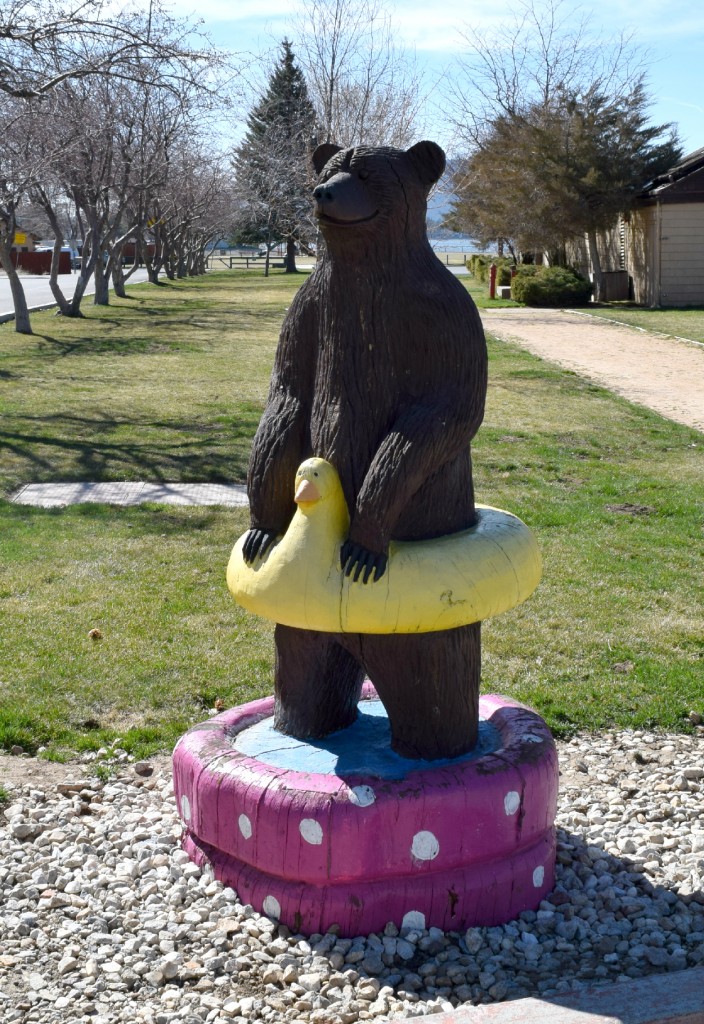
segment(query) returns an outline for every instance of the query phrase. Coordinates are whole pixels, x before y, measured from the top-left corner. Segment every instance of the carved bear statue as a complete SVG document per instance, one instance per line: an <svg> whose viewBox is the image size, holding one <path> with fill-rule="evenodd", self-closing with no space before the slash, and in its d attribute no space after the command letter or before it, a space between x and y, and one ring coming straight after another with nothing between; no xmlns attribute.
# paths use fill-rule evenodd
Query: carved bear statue
<svg viewBox="0 0 704 1024"><path fill-rule="evenodd" d="M486 391L487 359L482 323L466 288L438 261L427 240L425 224L427 195L444 170L445 154L436 144L424 140L406 151L390 148L320 146L313 155L318 182L313 192L324 248L313 273L296 294L283 324L266 408L254 440L248 479L252 523L243 548L247 564L256 564L294 515L293 483L298 465L311 455L329 460L339 473L350 514L349 536L341 550L342 565L359 587L373 587L385 570L389 541L435 538L471 527L476 521L469 443L482 421ZM455 756L470 750L476 742L480 667L480 624L442 631L380 635L318 632L276 625L275 724L281 732L301 738L320 738L354 721L364 674L369 674L389 715L393 749L406 757L432 759Z"/></svg>

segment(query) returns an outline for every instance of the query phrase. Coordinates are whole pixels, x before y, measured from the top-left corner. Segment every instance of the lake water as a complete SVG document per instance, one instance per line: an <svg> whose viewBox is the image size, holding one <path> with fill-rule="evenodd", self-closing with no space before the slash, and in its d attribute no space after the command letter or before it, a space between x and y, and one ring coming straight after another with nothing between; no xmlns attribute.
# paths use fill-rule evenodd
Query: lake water
<svg viewBox="0 0 704 1024"><path fill-rule="evenodd" d="M469 237L463 236L449 238L429 238L431 246L436 252L457 252L468 253L483 252L477 241Z"/></svg>

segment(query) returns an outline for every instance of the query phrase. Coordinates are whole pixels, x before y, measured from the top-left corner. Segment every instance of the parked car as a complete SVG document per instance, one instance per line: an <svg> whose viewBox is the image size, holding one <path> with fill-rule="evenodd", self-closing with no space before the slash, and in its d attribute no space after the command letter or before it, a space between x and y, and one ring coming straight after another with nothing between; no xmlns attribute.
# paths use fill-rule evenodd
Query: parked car
<svg viewBox="0 0 704 1024"><path fill-rule="evenodd" d="M78 249L67 245L61 247L61 252L69 254L72 269L80 269L81 263L81 257ZM53 252L53 246L37 246L34 251L37 252Z"/></svg>

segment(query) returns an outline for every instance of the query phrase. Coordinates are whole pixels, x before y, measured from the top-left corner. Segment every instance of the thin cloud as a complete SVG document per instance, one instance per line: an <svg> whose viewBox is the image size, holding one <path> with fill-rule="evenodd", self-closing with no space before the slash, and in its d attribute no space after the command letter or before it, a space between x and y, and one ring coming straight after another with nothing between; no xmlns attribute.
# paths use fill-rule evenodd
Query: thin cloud
<svg viewBox="0 0 704 1024"><path fill-rule="evenodd" d="M293 7L289 0L233 0L200 0L196 4L192 0L174 0L168 5L176 16L195 17L205 22L232 23L257 21L264 25L271 19L289 18Z"/></svg>

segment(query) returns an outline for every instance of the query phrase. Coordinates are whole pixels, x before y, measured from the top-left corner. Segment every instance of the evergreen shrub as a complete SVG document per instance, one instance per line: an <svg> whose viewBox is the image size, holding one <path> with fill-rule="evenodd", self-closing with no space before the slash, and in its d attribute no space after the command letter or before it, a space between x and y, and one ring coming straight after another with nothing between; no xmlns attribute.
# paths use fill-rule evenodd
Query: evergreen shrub
<svg viewBox="0 0 704 1024"><path fill-rule="evenodd" d="M580 305L589 302L593 284L571 269L562 267L549 267L521 266L512 282L512 298L529 306L556 307L567 305Z"/></svg>
<svg viewBox="0 0 704 1024"><path fill-rule="evenodd" d="M511 271L513 264L509 261L497 261L497 267L496 286L510 286L512 282Z"/></svg>

